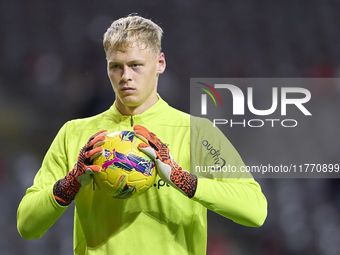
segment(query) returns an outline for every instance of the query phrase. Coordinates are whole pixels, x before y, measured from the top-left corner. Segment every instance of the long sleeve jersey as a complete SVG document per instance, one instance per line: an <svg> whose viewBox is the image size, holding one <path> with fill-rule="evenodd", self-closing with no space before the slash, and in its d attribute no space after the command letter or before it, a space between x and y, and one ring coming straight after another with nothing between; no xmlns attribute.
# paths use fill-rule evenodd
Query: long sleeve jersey
<svg viewBox="0 0 340 255"><path fill-rule="evenodd" d="M110 132L126 130L133 130L133 126L137 124L146 127L168 146L173 157L182 168L199 176L195 196L190 199L166 183L157 176L154 185L145 193L135 198L125 199L117 199L108 196L94 185L90 184L81 189L75 199L74 226L74 254L187 254L205 254L207 239L207 209L212 210L237 223L248 226L262 226L267 214L267 203L259 185L250 174L244 172L230 175L212 173L205 171L197 172L197 166L230 165L240 168L244 164L240 156L224 135L208 121L194 117L170 107L166 102L159 98L158 102L142 114L133 116L123 116L113 104L107 111L93 117L69 121L61 128L51 145L35 178L33 185L28 189L18 208L17 221L19 233L26 239L39 238L54 224L67 208L67 206L61 206L54 200L53 187L56 181L63 178L73 168L80 150L91 136L101 130L106 129Z"/></svg>

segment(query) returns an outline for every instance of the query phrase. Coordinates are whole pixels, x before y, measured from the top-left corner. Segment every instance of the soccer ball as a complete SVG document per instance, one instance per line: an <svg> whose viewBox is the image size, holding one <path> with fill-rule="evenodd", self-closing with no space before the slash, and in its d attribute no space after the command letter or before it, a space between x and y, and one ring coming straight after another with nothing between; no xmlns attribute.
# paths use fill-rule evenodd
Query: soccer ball
<svg viewBox="0 0 340 255"><path fill-rule="evenodd" d="M101 171L93 175L93 179L99 188L111 197L123 199L135 197L139 196L149 189L153 185L156 175L156 170L153 161L148 156L138 149L138 144L144 142L136 136L134 132L130 131L120 131L107 135L107 141L102 146L104 150L101 155L94 160L94 164L101 166Z"/></svg>

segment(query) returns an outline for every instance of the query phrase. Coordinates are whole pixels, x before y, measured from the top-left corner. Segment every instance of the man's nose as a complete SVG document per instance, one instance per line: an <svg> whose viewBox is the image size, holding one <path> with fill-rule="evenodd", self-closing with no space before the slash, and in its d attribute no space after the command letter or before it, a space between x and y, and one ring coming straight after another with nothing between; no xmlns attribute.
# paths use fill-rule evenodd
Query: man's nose
<svg viewBox="0 0 340 255"><path fill-rule="evenodd" d="M129 67L128 66L124 66L122 75L121 80L125 82L127 82L131 80L131 71Z"/></svg>

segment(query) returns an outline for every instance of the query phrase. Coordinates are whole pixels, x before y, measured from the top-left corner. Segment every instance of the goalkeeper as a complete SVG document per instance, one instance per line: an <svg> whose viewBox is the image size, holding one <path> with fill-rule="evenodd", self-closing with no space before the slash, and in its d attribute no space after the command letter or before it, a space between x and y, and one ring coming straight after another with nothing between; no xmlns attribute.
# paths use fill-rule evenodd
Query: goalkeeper
<svg viewBox="0 0 340 255"><path fill-rule="evenodd" d="M190 165L209 166L216 164L216 160L203 144L209 143L221 156L227 164L239 168L244 165L242 159L224 135L207 120L192 117L169 106L157 92L158 76L164 72L166 65L165 57L161 50L162 29L152 21L138 16L128 16L113 22L104 35L103 43L107 62L107 72L115 94L115 101L107 111L93 117L69 121L60 130L51 145L35 178L32 186L28 189L19 206L17 214L17 226L19 232L24 239L40 238L58 219L74 200L75 205L74 226L74 254L205 254L207 241L207 208L241 225L257 227L262 225L267 215L267 203L259 185L248 173L236 173L232 176L216 176L207 173L205 178L199 178ZM131 199L119 199L111 198L94 186L91 176L101 170L90 161L102 152L101 144L105 142L107 132L134 130L139 137L149 142L141 145L140 149L154 159L158 169L157 182L163 181L169 184L162 187L152 187L141 196Z"/></svg>

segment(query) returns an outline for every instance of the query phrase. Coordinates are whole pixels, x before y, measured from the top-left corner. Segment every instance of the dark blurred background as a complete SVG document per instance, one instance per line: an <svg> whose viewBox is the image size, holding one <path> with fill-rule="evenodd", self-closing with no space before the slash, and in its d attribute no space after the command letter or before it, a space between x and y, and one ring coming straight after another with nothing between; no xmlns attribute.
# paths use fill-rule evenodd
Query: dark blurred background
<svg viewBox="0 0 340 255"><path fill-rule="evenodd" d="M27 188L32 185L33 179L49 146L61 126L68 120L90 116L106 110L113 103L114 95L106 71L106 62L101 37L113 20L135 12L156 22L164 29L163 49L167 62L166 72L160 77L159 94L171 105L189 113L189 91L190 77L339 77L340 68L340 1L320 0L270 0L216 1L212 0L124 1L84 1L0 0L0 180L0 254L72 254L73 208L69 208L59 220L41 239L28 241L21 238L16 229L16 210ZM339 226L340 194L338 179L259 179L269 204L269 214L264 226L258 229L247 228L236 224L213 213L209 213L209 227L208 254L257 255L282 255L286 254L333 255L340 254L340 230ZM322 125L308 129L319 142L320 148L311 147L311 143L299 144L296 149L327 159L327 163L339 163L339 144L336 138L322 150L323 136L337 137L339 128L339 85L313 88L314 109L319 109ZM246 163L256 161L256 156L272 151L261 144L266 140L265 131L250 138L242 132L232 132L232 137L228 137L240 151ZM286 138L277 135L275 140L280 156L293 157L288 151ZM249 143L257 145L256 154L246 148Z"/></svg>

